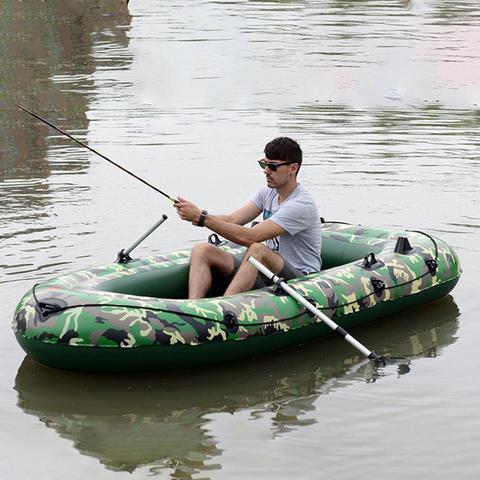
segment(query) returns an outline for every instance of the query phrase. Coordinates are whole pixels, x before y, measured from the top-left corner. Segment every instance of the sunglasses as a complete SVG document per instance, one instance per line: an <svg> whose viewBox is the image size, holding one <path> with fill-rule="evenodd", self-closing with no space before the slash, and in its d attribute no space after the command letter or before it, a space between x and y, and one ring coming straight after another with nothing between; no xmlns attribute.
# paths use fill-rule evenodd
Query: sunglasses
<svg viewBox="0 0 480 480"><path fill-rule="evenodd" d="M286 165L290 164L295 163L297 162L288 161L290 162L276 163L268 162L263 160L259 160L258 163L261 168L264 169L268 167L272 172L276 172L279 166Z"/></svg>

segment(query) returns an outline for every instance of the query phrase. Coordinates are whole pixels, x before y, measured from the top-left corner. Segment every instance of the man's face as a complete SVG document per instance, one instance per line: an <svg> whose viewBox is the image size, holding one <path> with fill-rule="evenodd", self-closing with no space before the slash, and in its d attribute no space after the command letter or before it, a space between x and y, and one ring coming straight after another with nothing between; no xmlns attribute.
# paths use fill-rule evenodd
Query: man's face
<svg viewBox="0 0 480 480"><path fill-rule="evenodd" d="M281 160L273 160L265 158L258 162L266 177L268 187L273 188L278 188L283 186L289 182L296 173L298 164Z"/></svg>

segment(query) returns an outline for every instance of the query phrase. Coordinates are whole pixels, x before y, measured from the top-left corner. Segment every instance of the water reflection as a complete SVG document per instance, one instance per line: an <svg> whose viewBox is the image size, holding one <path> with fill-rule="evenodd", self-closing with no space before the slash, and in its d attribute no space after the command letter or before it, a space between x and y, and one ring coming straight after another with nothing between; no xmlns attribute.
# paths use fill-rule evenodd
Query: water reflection
<svg viewBox="0 0 480 480"><path fill-rule="evenodd" d="M0 125L0 232L0 240L8 240L6 258L11 247L15 260L19 250L29 251L25 244L49 241L55 237L54 209L66 202L77 203L88 187L78 180L72 181L67 176L85 173L89 166L88 154L17 108L17 103L25 103L84 140L89 126L88 112L95 93L94 73L99 70L127 68L132 61L127 49L130 19L123 0L107 0L100 2L79 2L75 0L51 0L44 2L25 0L3 2L0 28L2 65L0 69ZM31 255L24 255L20 264L31 263ZM9 261L0 267L10 268ZM25 269L18 265L21 270L15 273L24 273Z"/></svg>
<svg viewBox="0 0 480 480"><path fill-rule="evenodd" d="M478 10L478 3L471 0L457 1L459 0L437 0L434 5L431 12L431 16L439 25L472 25L472 21L478 24L480 22L480 18Z"/></svg>
<svg viewBox="0 0 480 480"><path fill-rule="evenodd" d="M88 120L86 116L93 91L92 75L96 69L103 66L93 53L95 46L106 39L114 47L126 47L128 43L127 31L130 20L126 12L119 9L120 0L106 0L99 5L89 5L73 0L52 0L44 3L34 0L27 0L20 2L7 2L2 7L2 21L0 25L0 37L7 40L2 41L2 60L1 81L3 93L0 97L0 145L1 151L0 180L12 178L47 178L51 172L46 156L48 131L16 108L16 103L24 103L37 110L49 113L62 120L63 127L72 129L78 134L85 134L88 128ZM109 60L115 66L119 67L119 60L124 68L129 64L129 59L124 56L115 56ZM83 169L85 165L69 165L69 169ZM59 143L54 139L53 144Z"/></svg>
<svg viewBox="0 0 480 480"><path fill-rule="evenodd" d="M61 437L71 440L80 453L97 458L107 469L132 472L145 465L152 475L168 470L173 478L190 478L197 472L220 467L221 452L216 440L208 430L207 414L251 410L251 418L270 417L273 435L283 435L290 431L316 422L318 397L359 382L375 382L386 376L398 376L414 371L415 358L435 357L456 340L458 309L450 296L427 307L393 318L383 325L379 322L357 332L364 342L378 351L381 345L391 345L381 353L408 359L398 364L378 369L354 355L348 345L336 339L308 345L283 354L201 371L182 372L159 375L100 376L68 373L45 368L26 357L18 371L15 387L18 392L18 405L25 412L36 416L47 426L56 430Z"/></svg>

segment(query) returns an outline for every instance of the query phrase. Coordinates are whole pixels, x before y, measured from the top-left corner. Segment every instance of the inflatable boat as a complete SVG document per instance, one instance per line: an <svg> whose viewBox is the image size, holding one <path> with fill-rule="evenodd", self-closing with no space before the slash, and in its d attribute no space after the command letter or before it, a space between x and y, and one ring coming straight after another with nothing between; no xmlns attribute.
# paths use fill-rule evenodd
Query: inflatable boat
<svg viewBox="0 0 480 480"><path fill-rule="evenodd" d="M276 285L231 296L221 296L223 285L217 285L205 299L187 300L190 250L180 250L169 254L119 262L62 275L34 286L20 301L15 312L13 327L17 339L25 352L39 362L55 368L80 371L111 372L152 371L197 367L261 355L308 342L331 333L331 329ZM441 240L420 231L389 230L328 221L322 227L322 271L289 281L289 285L344 329L427 303L447 295L455 286L461 274L459 259L451 247ZM245 248L219 241L217 247L240 257Z"/></svg>

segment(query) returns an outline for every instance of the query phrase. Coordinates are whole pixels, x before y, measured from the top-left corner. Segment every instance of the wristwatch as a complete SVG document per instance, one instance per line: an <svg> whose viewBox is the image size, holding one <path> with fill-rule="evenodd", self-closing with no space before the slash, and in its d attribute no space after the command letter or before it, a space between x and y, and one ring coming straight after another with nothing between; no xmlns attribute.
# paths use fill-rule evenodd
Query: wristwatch
<svg viewBox="0 0 480 480"><path fill-rule="evenodd" d="M197 221L197 226L202 227L204 226L205 220L208 214L209 213L205 210L202 210L202 211L199 218L198 223Z"/></svg>

